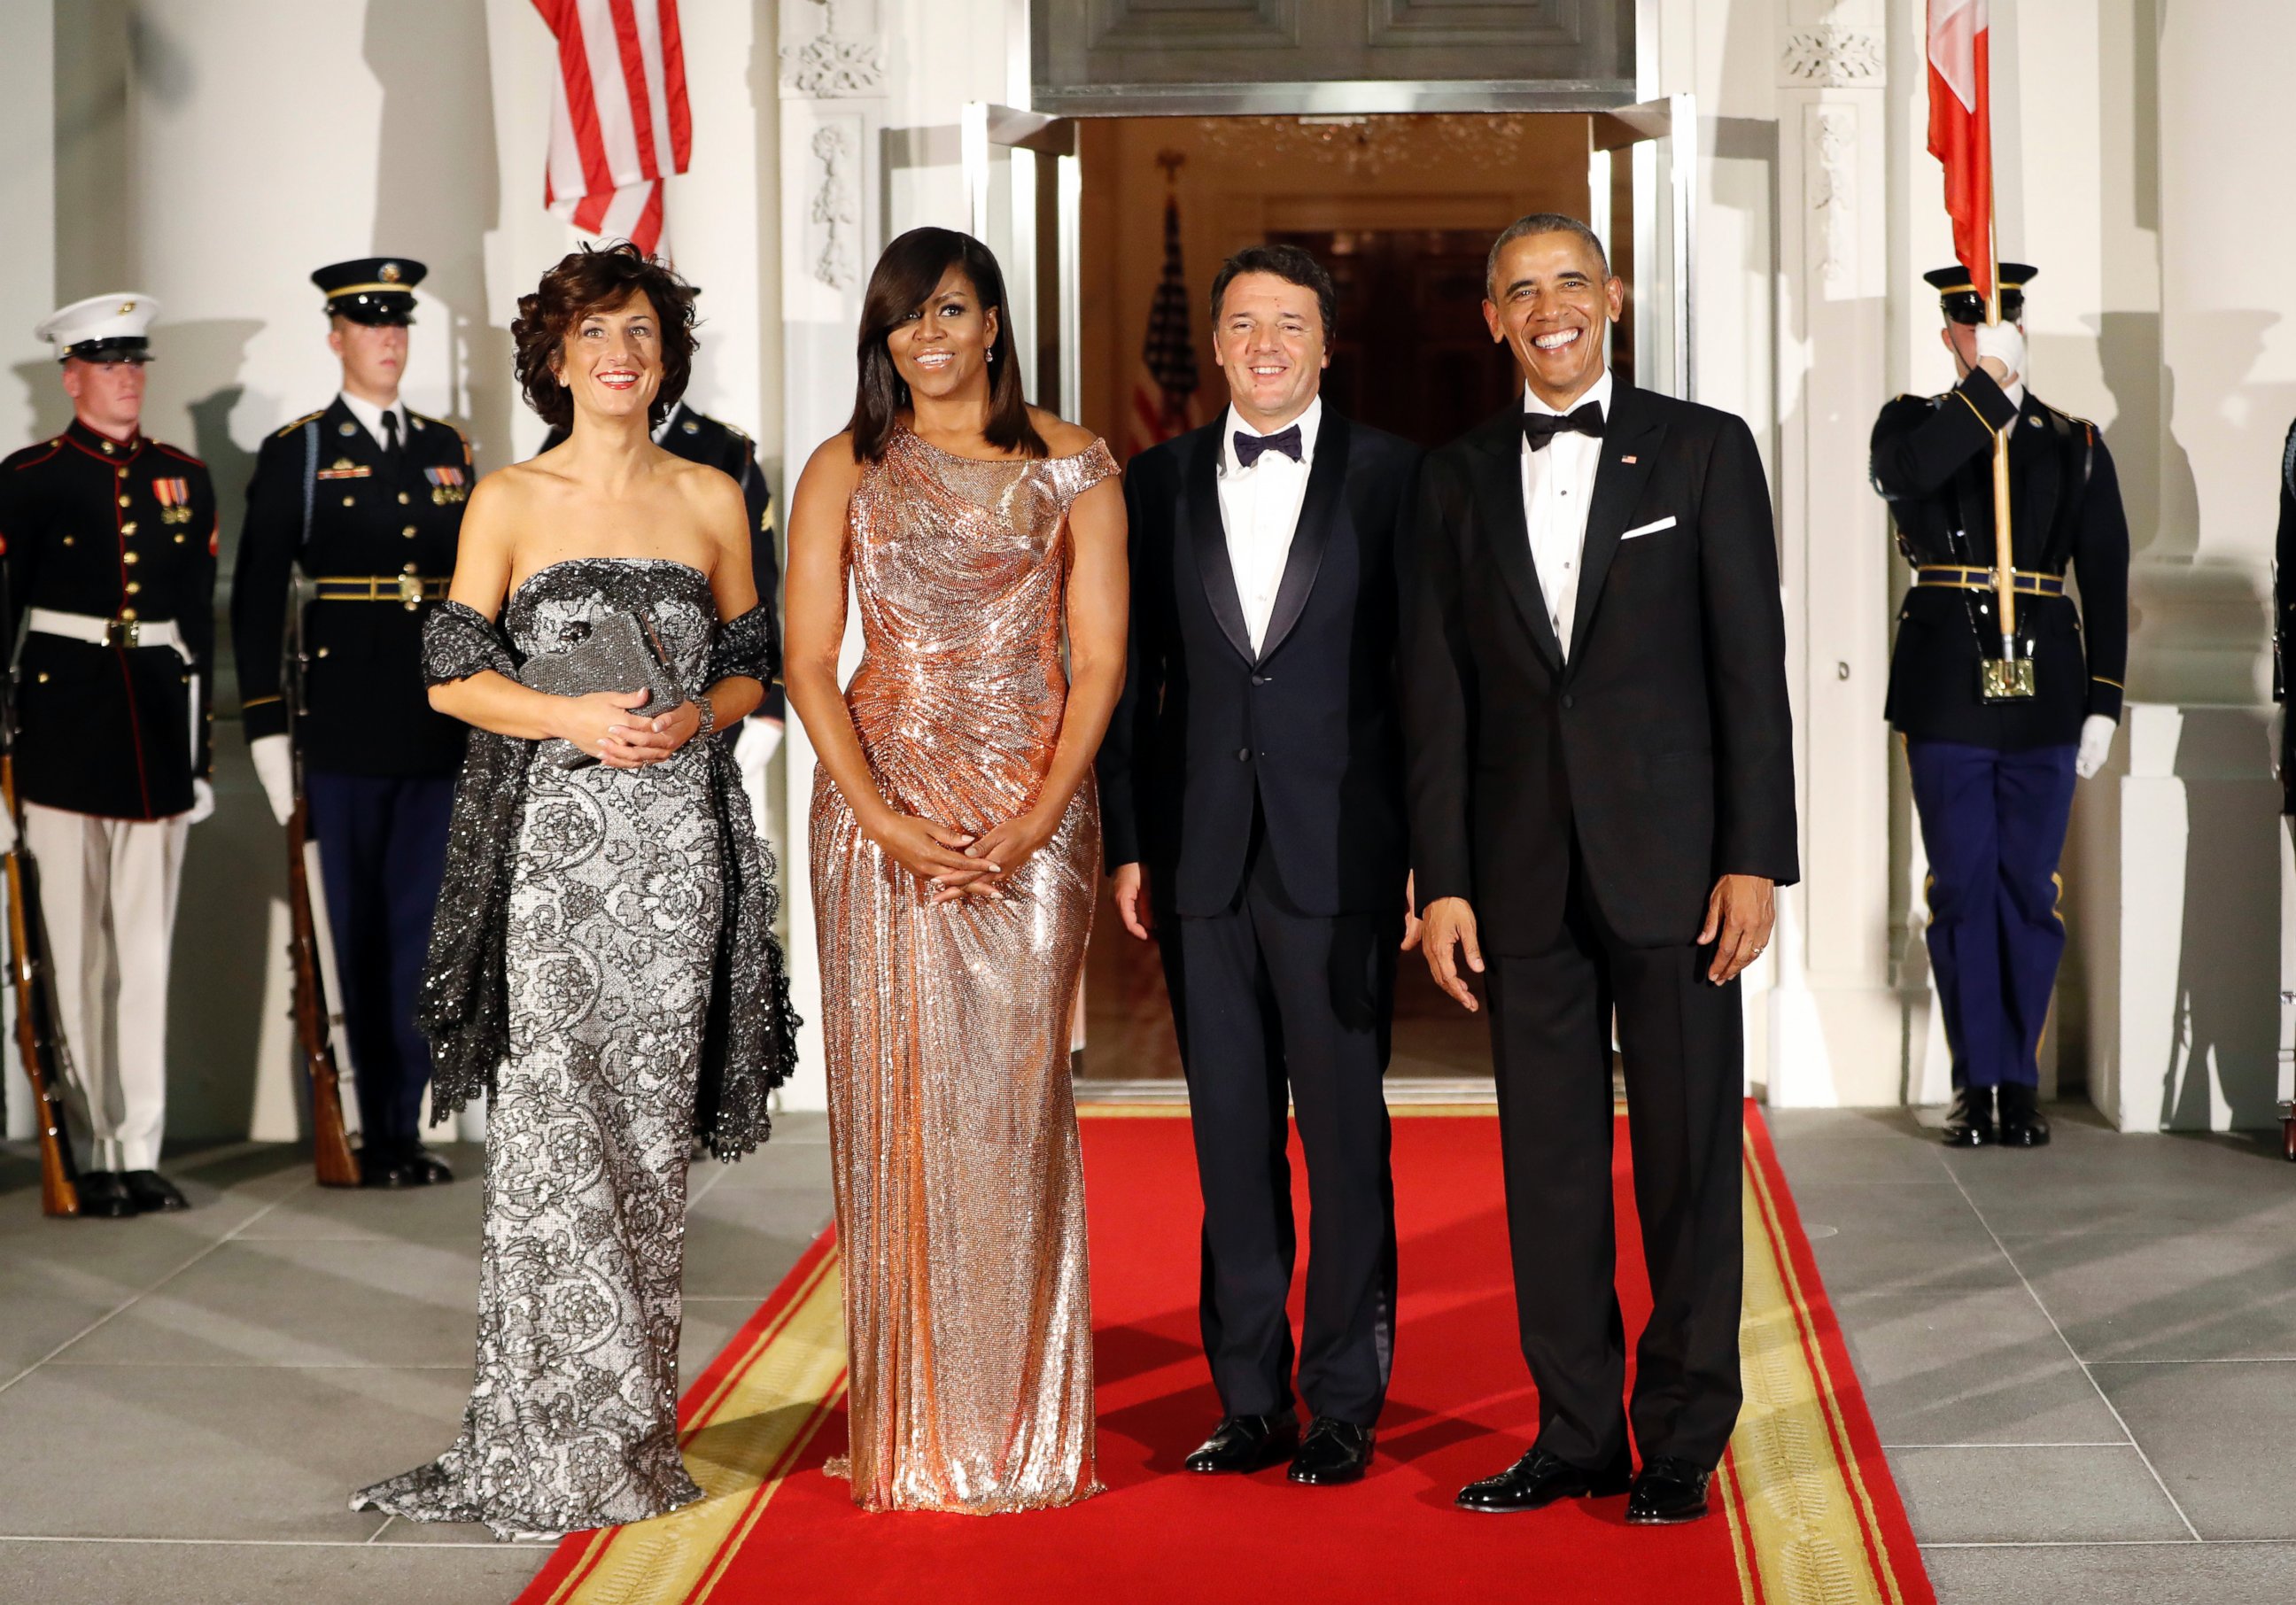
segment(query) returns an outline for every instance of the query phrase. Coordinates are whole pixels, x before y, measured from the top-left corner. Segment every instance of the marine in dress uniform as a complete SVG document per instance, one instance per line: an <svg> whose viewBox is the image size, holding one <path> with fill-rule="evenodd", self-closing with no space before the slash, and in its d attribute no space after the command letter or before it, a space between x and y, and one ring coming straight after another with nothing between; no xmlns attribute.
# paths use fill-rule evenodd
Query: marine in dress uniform
<svg viewBox="0 0 2296 1605"><path fill-rule="evenodd" d="M81 1212L108 1217L185 1208L184 1197L156 1171L165 1124L167 1005L171 940L188 826L212 813L209 741L217 509L209 473L200 460L140 432L148 331L160 308L149 297L131 292L97 296L54 312L37 332L55 345L76 418L62 435L0 461L0 538L4 538L18 725L13 739L27 845L39 864L56 987L74 1069L66 1102L81 1160Z"/></svg>
<svg viewBox="0 0 2296 1605"><path fill-rule="evenodd" d="M2021 315L2030 266L2000 263L2004 322L1989 328L1966 272L1958 266L1924 275L1939 290L1961 382L1939 397L1900 397L1884 406L1872 435L1871 471L1915 577L1900 609L1885 713L1905 741L1930 872L1928 945L1952 1058L1956 1099L1944 1139L1956 1146L2039 1146L2050 1136L2038 1103L2038 1049L2064 944L2057 873L2075 783L2103 765L2121 709L2127 648L2128 535L2112 459L2096 426L2042 404L2026 390ZM1980 660L2001 651L1994 580L1993 450L1996 430L2009 432L2018 643L2035 662L2036 695L1988 703L1980 693Z"/></svg>
<svg viewBox="0 0 2296 1605"><path fill-rule="evenodd" d="M422 1102L431 1064L414 1017L433 913L442 881L453 789L463 749L463 725L430 709L418 666L423 619L447 591L473 471L468 441L448 422L409 412L398 395L422 263L399 257L336 263L311 275L324 295L331 345L343 361L344 387L330 405L281 427L260 447L236 561L233 601L234 643L251 757L283 824L294 803L288 699L298 693L283 672L283 643L299 568L312 590L302 620L303 691L292 721L332 931L359 1108L364 1183L391 1187L451 1182L450 1167L419 1142Z"/></svg>
<svg viewBox="0 0 2296 1605"><path fill-rule="evenodd" d="M741 487L747 507L752 542L754 576L758 597L773 609L778 632L781 590L775 509L768 483L758 462L753 441L739 429L700 413L681 399L652 432L656 443L678 456L722 470ZM783 734L786 714L783 691L778 683L768 684L758 709L744 720L734 750L762 834L765 830L764 771ZM553 450L566 440L566 431L554 427L546 436L541 450Z"/></svg>

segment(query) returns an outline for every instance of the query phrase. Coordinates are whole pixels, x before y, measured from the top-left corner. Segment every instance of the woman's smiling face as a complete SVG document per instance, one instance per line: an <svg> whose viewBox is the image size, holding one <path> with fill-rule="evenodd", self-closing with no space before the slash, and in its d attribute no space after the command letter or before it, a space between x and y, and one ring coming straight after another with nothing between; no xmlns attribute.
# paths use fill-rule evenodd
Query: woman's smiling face
<svg viewBox="0 0 2296 1605"><path fill-rule="evenodd" d="M997 335L998 317L995 308L983 309L978 291L961 266L951 266L928 299L887 336L887 347L899 377L907 384L913 396L938 399L957 393L985 371Z"/></svg>
<svg viewBox="0 0 2296 1605"><path fill-rule="evenodd" d="M650 299L640 291L613 307L594 307L580 318L562 346L558 373L577 409L608 418L645 414L660 387L665 373L659 318Z"/></svg>

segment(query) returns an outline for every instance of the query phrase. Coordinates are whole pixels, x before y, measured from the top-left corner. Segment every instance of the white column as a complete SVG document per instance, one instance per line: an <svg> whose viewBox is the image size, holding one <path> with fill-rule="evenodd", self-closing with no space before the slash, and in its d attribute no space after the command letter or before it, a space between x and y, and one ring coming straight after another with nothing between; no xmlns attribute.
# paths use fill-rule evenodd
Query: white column
<svg viewBox="0 0 2296 1605"><path fill-rule="evenodd" d="M841 430L849 413L855 383L854 342L867 274L882 243L882 223L878 204L881 134L887 122L887 53L874 0L790 0L781 8L780 150L780 283L783 425L782 453L792 496L796 477L817 445ZM787 841L783 862L794 1007L804 1019L797 1074L783 1095L786 1108L816 1110L827 1107L818 939L812 899L808 818L816 765L801 722L791 717L785 749ZM858 625L849 623L843 667L849 676L858 658Z"/></svg>
<svg viewBox="0 0 2296 1605"><path fill-rule="evenodd" d="M23 245L0 265L0 364L23 380L0 400L0 453L9 452L52 431L68 414L53 371L52 348L31 336L37 321L59 300L55 284L54 0L0 0L0 35L9 45L0 54L0 146L11 158L0 169L0 216L7 216ZM13 995L1 1001L0 1093L6 1101L5 1137L20 1141L33 1135L29 1094L13 1039Z"/></svg>
<svg viewBox="0 0 2296 1605"><path fill-rule="evenodd" d="M1886 70L1882 0L1791 0L1778 20L1780 430L1776 464L1801 807L1802 883L1782 897L1767 1058L1769 1100L1783 1105L1885 1104L1902 1101L1902 1007L1890 983L1890 747L1881 711L1888 667L1889 540L1885 512L1866 480L1866 442L1874 414L1885 397L1883 350L1890 278L1887 248Z"/></svg>

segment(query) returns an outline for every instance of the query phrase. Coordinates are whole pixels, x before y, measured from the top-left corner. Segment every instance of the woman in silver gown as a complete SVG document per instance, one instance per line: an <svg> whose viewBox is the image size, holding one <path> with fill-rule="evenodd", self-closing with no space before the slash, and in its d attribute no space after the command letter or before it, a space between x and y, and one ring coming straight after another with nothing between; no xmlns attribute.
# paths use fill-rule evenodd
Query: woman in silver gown
<svg viewBox="0 0 2296 1605"><path fill-rule="evenodd" d="M701 1496L680 1459L675 1422L687 1160L697 1132L720 1157L734 1157L766 1136L766 1095L791 1067L794 1026L773 922L772 871L725 743L712 737L752 709L775 670L772 610L755 595L744 504L732 479L656 447L647 424L682 392L693 343L691 288L628 246L568 257L520 307L520 378L537 412L572 429L563 446L483 480L470 505L449 600L426 625L425 670L434 705L477 726L457 790L449 863L421 1013L436 1056L434 1105L450 1110L484 1089L489 1111L476 1382L457 1442L439 1460L359 1492L351 1503L412 1519L483 1522L499 1536L547 1535L660 1515ZM576 643L615 613L648 622L685 700L658 710L638 692L555 697L518 684L521 665ZM563 741L596 762L562 768Z"/></svg>

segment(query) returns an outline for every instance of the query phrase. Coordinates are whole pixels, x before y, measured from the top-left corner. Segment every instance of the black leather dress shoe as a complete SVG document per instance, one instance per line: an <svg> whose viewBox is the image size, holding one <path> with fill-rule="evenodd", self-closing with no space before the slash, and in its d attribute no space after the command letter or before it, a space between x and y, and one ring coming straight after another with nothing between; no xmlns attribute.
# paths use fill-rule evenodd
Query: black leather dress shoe
<svg viewBox="0 0 2296 1605"><path fill-rule="evenodd" d="M155 1171L146 1169L126 1172L121 1178L127 1195L138 1212L170 1212L186 1210L189 1203L176 1187Z"/></svg>
<svg viewBox="0 0 2296 1605"><path fill-rule="evenodd" d="M1698 1519L1707 1515L1710 1472L1684 1461L1662 1458L1648 1462L1635 1479L1628 1500L1625 1519L1629 1525L1677 1525Z"/></svg>
<svg viewBox="0 0 2296 1605"><path fill-rule="evenodd" d="M403 1154L403 1161L409 1172L413 1185L432 1185L450 1183L456 1178L445 1159L416 1142Z"/></svg>
<svg viewBox="0 0 2296 1605"><path fill-rule="evenodd" d="M1957 1091L1941 1134L1945 1145L1960 1148L1977 1148L1991 1144L1999 1139L1995 1110L1995 1088L1971 1086Z"/></svg>
<svg viewBox="0 0 2296 1605"><path fill-rule="evenodd" d="M1317 1417L1302 1440L1286 1475L1289 1481L1299 1484L1322 1486L1352 1483L1364 1478L1373 1455L1375 1434L1373 1429L1330 1417Z"/></svg>
<svg viewBox="0 0 2296 1605"><path fill-rule="evenodd" d="M1564 1499L1613 1496L1628 1491L1632 1468L1625 1457L1602 1471L1590 1471L1564 1462L1546 1450L1534 1446L1505 1471L1468 1485L1454 1501L1461 1510L1496 1513L1533 1511Z"/></svg>
<svg viewBox="0 0 2296 1605"><path fill-rule="evenodd" d="M2051 1140L2050 1124L2038 1108L2037 1088L2016 1084L2003 1084L1999 1089L1998 1142L2006 1147L2030 1148L2046 1145Z"/></svg>
<svg viewBox="0 0 2296 1605"><path fill-rule="evenodd" d="M80 1174L76 1183L80 1216L92 1218L127 1218L138 1214L139 1209L120 1172L88 1171Z"/></svg>
<svg viewBox="0 0 2296 1605"><path fill-rule="evenodd" d="M397 1151L367 1149L359 1153L360 1183L363 1188L398 1190L419 1185L414 1168Z"/></svg>
<svg viewBox="0 0 2296 1605"><path fill-rule="evenodd" d="M1185 1460L1185 1470L1205 1474L1252 1473L1292 1456L1300 1439L1297 1414L1288 1410L1278 1415L1224 1416L1209 1439Z"/></svg>

